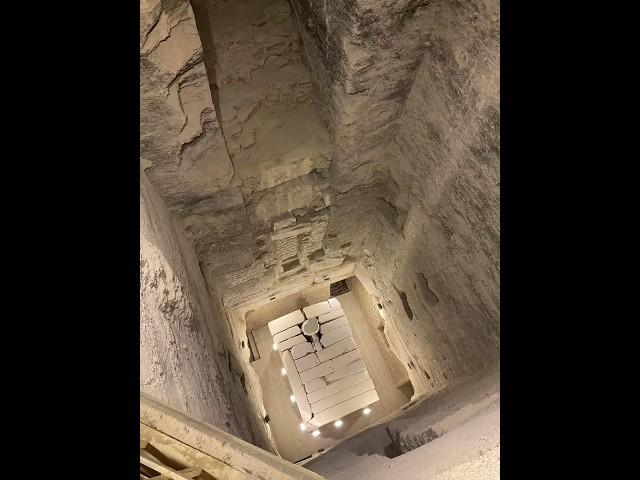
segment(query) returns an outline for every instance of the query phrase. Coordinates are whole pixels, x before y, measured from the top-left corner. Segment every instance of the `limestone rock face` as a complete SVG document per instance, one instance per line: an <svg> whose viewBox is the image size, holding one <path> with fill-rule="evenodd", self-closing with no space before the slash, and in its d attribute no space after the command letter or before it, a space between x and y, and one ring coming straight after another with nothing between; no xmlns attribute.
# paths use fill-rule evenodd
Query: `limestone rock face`
<svg viewBox="0 0 640 480"><path fill-rule="evenodd" d="M322 240L328 224L329 172L332 148L330 136L317 111L310 75L301 55L298 34L289 4L286 0L242 0L231 2L203 1L148 2L141 4L141 163L149 177L184 228L188 239L192 241L208 283L218 291L227 307L256 295L283 288L283 284L313 278L343 262L347 253L337 248L328 253L322 249ZM283 221L303 232L287 240L271 240L271 234L284 228Z"/></svg>
<svg viewBox="0 0 640 480"><path fill-rule="evenodd" d="M499 209L499 3L495 0L473 2L432 2L427 9L425 54L405 103L394 142L388 148L390 178L388 184L388 214L375 217L382 235L373 243L364 259L365 265L381 290L401 335L406 340L415 371L421 374L425 391L437 390L461 376L475 372L499 360L499 250L500 246Z"/></svg>
<svg viewBox="0 0 640 480"><path fill-rule="evenodd" d="M195 418L212 424L266 449L271 449L267 433L259 416L254 392L248 391L242 364L225 333L225 318L223 312L213 304L205 286L192 247L174 223L168 210L142 173L140 204L141 222L140 245L140 386L142 391L185 412Z"/></svg>
<svg viewBox="0 0 640 480"><path fill-rule="evenodd" d="M385 177L382 161L383 149L392 138L404 99L412 84L414 71L421 59L425 32L422 20L427 0L365 0L322 2L307 0L293 0L299 27L320 105L323 118L329 127L334 141L332 169L334 189L342 191Z"/></svg>
<svg viewBox="0 0 640 480"><path fill-rule="evenodd" d="M381 326L397 351L402 350L416 394L434 392L499 360L499 0L340 0L320 2L313 0L171 0L141 2L141 164L193 249L215 308L234 308L256 298L267 298L296 285L321 281L351 262L366 270L388 315ZM178 294L153 300L159 305L170 304L187 329L194 314ZM167 284L168 292L180 291L183 283ZM147 379L158 378L159 371L150 372ZM222 311L213 316L222 323Z"/></svg>
<svg viewBox="0 0 640 480"><path fill-rule="evenodd" d="M203 52L192 10L188 2L175 2L171 9L165 9L159 0L141 4L140 98L141 132L141 163L152 182L160 189L167 204L173 209L180 209L182 205L195 202L229 186L233 175L233 169L216 116L203 60Z"/></svg>
<svg viewBox="0 0 640 480"><path fill-rule="evenodd" d="M238 181L245 195L270 188L317 170L327 169L331 147L328 132L321 123L314 104L309 73L301 61L297 31L292 20L289 3L285 0L242 0L231 2L199 2L202 13L198 16L211 84L219 106L219 115L229 151L236 169Z"/></svg>

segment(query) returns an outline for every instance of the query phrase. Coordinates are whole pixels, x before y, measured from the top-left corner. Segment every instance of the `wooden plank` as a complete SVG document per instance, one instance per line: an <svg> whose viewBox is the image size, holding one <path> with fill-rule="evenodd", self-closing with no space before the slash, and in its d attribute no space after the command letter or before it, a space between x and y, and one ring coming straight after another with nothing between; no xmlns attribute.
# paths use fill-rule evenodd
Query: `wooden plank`
<svg viewBox="0 0 640 480"><path fill-rule="evenodd" d="M376 390L370 390L355 397L333 406L314 415L309 423L319 427L339 419L358 410L366 407L379 400Z"/></svg>
<svg viewBox="0 0 640 480"><path fill-rule="evenodd" d="M203 472L202 468L196 467L189 467L178 471L178 473L188 478L193 478L203 473Z"/></svg>
<svg viewBox="0 0 640 480"><path fill-rule="evenodd" d="M356 349L339 356L332 359L333 363L335 369L338 370L342 368L351 363L352 363L361 358L360 351Z"/></svg>
<svg viewBox="0 0 640 480"><path fill-rule="evenodd" d="M331 382L344 378L364 370L367 368L362 360L357 360L357 361L347 365L344 367L326 375L325 376L326 381Z"/></svg>
<svg viewBox="0 0 640 480"><path fill-rule="evenodd" d="M369 378L357 384L337 392L311 405L312 412L315 414L325 410L333 406L343 402L375 388L371 379Z"/></svg>
<svg viewBox="0 0 640 480"><path fill-rule="evenodd" d="M191 480L192 477L187 477L154 459L154 458L149 455L144 455L141 451L140 459L140 463L148 467L173 480Z"/></svg>
<svg viewBox="0 0 640 480"><path fill-rule="evenodd" d="M294 360L298 359L302 357L308 353L311 353L315 351L313 345L309 342L305 342L296 345L291 348L291 353Z"/></svg>
<svg viewBox="0 0 640 480"><path fill-rule="evenodd" d="M321 363L328 360L336 357L342 354L357 348L354 341L352 337L349 337L334 344L327 348L324 348L316 352Z"/></svg>
<svg viewBox="0 0 640 480"><path fill-rule="evenodd" d="M304 387L307 393L308 394L324 387L327 385L323 378L319 377L312 380L311 381L304 384Z"/></svg>
<svg viewBox="0 0 640 480"><path fill-rule="evenodd" d="M368 372L365 370L336 381L312 392L307 391L308 401L312 404L317 402L322 399L334 394L339 391L357 384L369 378Z"/></svg>
<svg viewBox="0 0 640 480"><path fill-rule="evenodd" d="M298 372L302 372L310 369L316 366L320 363L315 353L312 353L306 356L294 361Z"/></svg>
<svg viewBox="0 0 640 480"><path fill-rule="evenodd" d="M324 314L320 315L318 318L319 323L324 323L339 317L342 316L346 316L341 308L336 310L333 310Z"/></svg>
<svg viewBox="0 0 640 480"><path fill-rule="evenodd" d="M253 480L257 478L287 480L321 480L325 478L302 468L217 428L212 425L190 418L178 411L156 401L141 391L140 416L140 438L146 440L162 453L184 465L197 465L207 472L207 478L231 480ZM146 424L152 424L163 431L152 429ZM198 445L196 449L189 445Z"/></svg>
<svg viewBox="0 0 640 480"><path fill-rule="evenodd" d="M341 305L338 299L336 298L330 298L328 301L330 306L332 310L337 310L341 309Z"/></svg>
<svg viewBox="0 0 640 480"><path fill-rule="evenodd" d="M320 341L325 348L330 346L339 341L352 336L351 330L349 326L342 326L325 334L321 336Z"/></svg>
<svg viewBox="0 0 640 480"><path fill-rule="evenodd" d="M280 317L276 319L269 322L268 327L272 336L293 326L301 324L305 319L303 314L300 310L296 310L286 315Z"/></svg>
<svg viewBox="0 0 640 480"><path fill-rule="evenodd" d="M334 369L331 360L323 363L306 371L300 373L300 377L303 383L307 383L315 378L325 376L330 373L334 371Z"/></svg>
<svg viewBox="0 0 640 480"><path fill-rule="evenodd" d="M274 335L273 334L273 338L274 342L279 343L302 333L300 327L296 325Z"/></svg>
<svg viewBox="0 0 640 480"><path fill-rule="evenodd" d="M331 311L331 307L327 301L324 301L305 307L302 309L306 317L306 318L317 317L323 314L327 313Z"/></svg>
<svg viewBox="0 0 640 480"><path fill-rule="evenodd" d="M325 334L340 327L349 325L346 317L342 316L321 325L320 333Z"/></svg>
<svg viewBox="0 0 640 480"><path fill-rule="evenodd" d="M282 352L291 348L296 345L301 343L306 342L306 338L302 335L298 335L298 336L293 337L286 340L282 342L278 343L278 349L281 353Z"/></svg>

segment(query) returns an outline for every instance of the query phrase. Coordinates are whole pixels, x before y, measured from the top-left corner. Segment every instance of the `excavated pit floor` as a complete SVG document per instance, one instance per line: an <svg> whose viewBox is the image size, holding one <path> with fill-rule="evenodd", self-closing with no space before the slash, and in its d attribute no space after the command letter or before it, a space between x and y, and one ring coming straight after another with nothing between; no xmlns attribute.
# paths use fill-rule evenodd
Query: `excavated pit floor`
<svg viewBox="0 0 640 480"><path fill-rule="evenodd" d="M354 337L381 400L372 405L372 413L364 416L361 411L355 412L343 418L344 423L338 430L332 423L320 428L321 433L320 437L312 437L309 431L303 433L299 428L300 418L295 405L290 400L290 387L286 378L281 373L282 364L278 352L272 350L272 338L265 323L276 318L269 309L253 313L251 324L263 326L254 330L254 336L261 358L251 363L259 377L262 389L265 408L270 418L270 427L279 452L282 457L293 462L297 462L309 457L320 450L329 448L341 440L358 432L406 404L410 399L399 384L380 349L375 337L378 333L371 322L367 321L364 311L353 292L348 292L338 297L351 325ZM314 292L314 302L328 299L328 288L323 292ZM310 297L308 293L302 292L298 294L308 301ZM297 302L294 294L288 301L294 306Z"/></svg>

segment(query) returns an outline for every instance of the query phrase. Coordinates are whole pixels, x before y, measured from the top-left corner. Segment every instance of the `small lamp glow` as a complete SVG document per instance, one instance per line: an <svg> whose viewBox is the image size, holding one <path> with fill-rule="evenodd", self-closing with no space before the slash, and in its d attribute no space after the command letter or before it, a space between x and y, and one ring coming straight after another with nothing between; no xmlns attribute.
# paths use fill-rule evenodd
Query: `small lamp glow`
<svg viewBox="0 0 640 480"><path fill-rule="evenodd" d="M292 403L295 403L296 400L294 395L290 395L290 399Z"/></svg>
<svg viewBox="0 0 640 480"><path fill-rule="evenodd" d="M283 369L282 367L281 372L283 376L286 375L287 371L284 367Z"/></svg>
<svg viewBox="0 0 640 480"><path fill-rule="evenodd" d="M363 409L363 414L368 415L371 413L371 409L369 407L365 407L367 408Z"/></svg>
<svg viewBox="0 0 640 480"><path fill-rule="evenodd" d="M320 435L320 431L318 430L316 430L312 432L312 436L317 437Z"/></svg>
<svg viewBox="0 0 640 480"><path fill-rule="evenodd" d="M334 426L337 428L339 428L343 425L343 421L341 420L336 420L338 421L334 422Z"/></svg>
<svg viewBox="0 0 640 480"><path fill-rule="evenodd" d="M306 429L306 425L304 423L300 423L300 425L299 426L301 431L305 431Z"/></svg>
<svg viewBox="0 0 640 480"><path fill-rule="evenodd" d="M274 351L278 350L278 345L277 343L273 343L273 347L272 345Z"/></svg>

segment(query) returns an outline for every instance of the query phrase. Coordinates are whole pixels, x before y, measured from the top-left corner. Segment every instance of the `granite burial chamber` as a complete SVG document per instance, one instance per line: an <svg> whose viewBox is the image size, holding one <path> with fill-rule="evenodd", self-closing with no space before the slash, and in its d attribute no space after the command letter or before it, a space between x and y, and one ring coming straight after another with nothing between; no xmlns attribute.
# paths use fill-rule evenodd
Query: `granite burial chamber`
<svg viewBox="0 0 640 480"><path fill-rule="evenodd" d="M240 478L254 478L258 467L263 478L478 478L497 478L499 465L500 246L500 187L499 2L495 0L448 1L440 0L141 0L140 7L140 354L142 398L162 404L192 432L201 423L225 436L219 459L236 439L250 459L223 461ZM337 298L347 314L338 328L349 328L379 398L364 416L360 410L343 418L343 424L301 431L279 354L267 326L273 320L331 298ZM175 441L164 422L175 417L166 412L141 417L141 424ZM183 449L205 450L184 440Z"/></svg>

